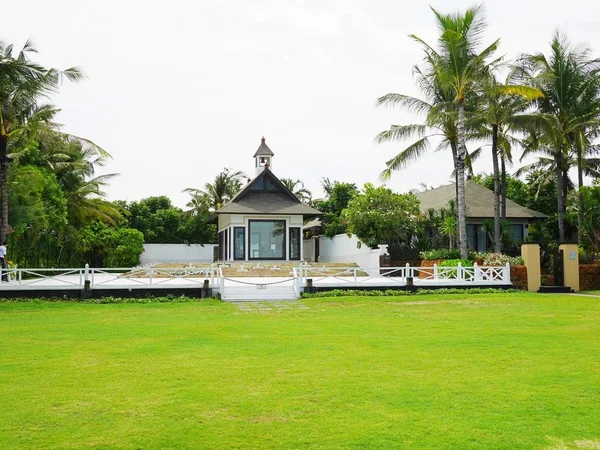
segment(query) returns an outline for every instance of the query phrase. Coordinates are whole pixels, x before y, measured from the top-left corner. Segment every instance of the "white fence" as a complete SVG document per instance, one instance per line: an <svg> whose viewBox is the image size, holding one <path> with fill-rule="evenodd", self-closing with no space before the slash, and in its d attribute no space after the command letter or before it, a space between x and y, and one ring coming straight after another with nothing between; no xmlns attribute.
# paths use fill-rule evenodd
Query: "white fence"
<svg viewBox="0 0 600 450"><path fill-rule="evenodd" d="M99 269L86 267L77 269L8 269L2 273L9 277L9 283L0 283L0 292L10 290L48 290L107 289L196 288L210 287L214 293L220 293L223 299L284 299L299 298L302 292L309 287L338 288L363 287L373 289L400 287L410 285L417 287L488 287L510 285L510 266L482 266L464 267L460 265L453 267L412 267L408 265L403 267L375 268L316 266L308 264L302 264L292 269L291 277L225 277L221 267L213 266L205 268L184 267L172 268L156 268L152 267Z"/></svg>
<svg viewBox="0 0 600 450"><path fill-rule="evenodd" d="M162 262L167 263L188 262L213 262L213 255L215 244L144 244L144 251L140 258L142 265L157 263Z"/></svg>

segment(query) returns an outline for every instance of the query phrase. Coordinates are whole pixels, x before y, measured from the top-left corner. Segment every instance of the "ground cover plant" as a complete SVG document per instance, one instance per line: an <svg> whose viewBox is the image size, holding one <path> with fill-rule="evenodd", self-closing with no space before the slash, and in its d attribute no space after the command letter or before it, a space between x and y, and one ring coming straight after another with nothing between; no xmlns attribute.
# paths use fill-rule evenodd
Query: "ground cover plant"
<svg viewBox="0 0 600 450"><path fill-rule="evenodd" d="M297 302L230 304L214 300L120 304L85 304L74 302L28 302L0 303L0 438L1 448L141 448L280 449L284 448L413 449L436 448L528 449L591 448L600 445L600 360L600 302L594 297L519 293L445 294L419 296L312 298Z"/></svg>

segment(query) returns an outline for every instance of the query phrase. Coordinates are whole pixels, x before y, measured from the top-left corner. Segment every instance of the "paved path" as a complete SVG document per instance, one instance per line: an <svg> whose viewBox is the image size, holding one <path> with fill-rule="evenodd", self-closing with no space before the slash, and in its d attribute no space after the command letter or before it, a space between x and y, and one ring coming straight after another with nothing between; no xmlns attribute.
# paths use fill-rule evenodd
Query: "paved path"
<svg viewBox="0 0 600 450"><path fill-rule="evenodd" d="M258 302L255 301L251 302L236 302L234 303L240 311L247 312L256 312L286 310L310 310L313 309L298 301L280 301Z"/></svg>

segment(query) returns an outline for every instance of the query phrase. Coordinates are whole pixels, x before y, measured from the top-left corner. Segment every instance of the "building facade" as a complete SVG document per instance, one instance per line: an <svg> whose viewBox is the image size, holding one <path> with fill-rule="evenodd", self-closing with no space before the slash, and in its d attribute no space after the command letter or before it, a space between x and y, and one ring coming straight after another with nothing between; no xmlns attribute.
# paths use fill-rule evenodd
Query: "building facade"
<svg viewBox="0 0 600 450"><path fill-rule="evenodd" d="M299 261L303 259L302 239L304 221L320 215L319 211L301 202L272 172L272 162L274 154L265 142L264 136L254 156L255 162L255 177L228 203L216 212L213 220L218 226L219 250L219 261Z"/></svg>

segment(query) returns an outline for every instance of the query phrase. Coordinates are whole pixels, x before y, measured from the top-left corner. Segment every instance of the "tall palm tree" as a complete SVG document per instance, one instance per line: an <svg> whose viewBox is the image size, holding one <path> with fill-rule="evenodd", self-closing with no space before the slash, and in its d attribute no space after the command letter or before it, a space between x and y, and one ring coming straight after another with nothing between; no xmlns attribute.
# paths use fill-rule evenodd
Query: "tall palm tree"
<svg viewBox="0 0 600 450"><path fill-rule="evenodd" d="M598 95L598 73L600 69L600 60L590 58L590 49L573 47L566 37L556 33L551 42L551 51L548 57L542 53L526 55L522 58L515 74L541 90L545 96L536 101L539 112L528 127L528 145L524 154L539 152L553 159L557 189L557 202L559 241L565 241L565 218L568 188L567 184L569 164L574 152L579 154L581 170L586 170L582 160L586 148L590 148L590 139L581 139L582 133L596 129L599 123L598 104L596 99ZM580 144L576 144L579 134ZM583 175L580 181L583 185Z"/></svg>
<svg viewBox="0 0 600 450"><path fill-rule="evenodd" d="M494 209L493 232L494 251L500 254L502 249L501 228L501 219L506 219L506 160L511 160L511 149L513 144L519 141L509 133L513 127L513 118L517 115L525 112L531 100L541 97L542 93L538 90L528 86L513 84L508 80L504 83L500 83L497 79L493 69L486 76L482 77L479 87L479 103L478 108L482 123L482 138L491 137L491 153L493 166L494 186Z"/></svg>
<svg viewBox="0 0 600 450"><path fill-rule="evenodd" d="M432 8L437 22L439 34L437 50L415 35L411 36L420 43L428 56L433 60L444 86L455 94L454 102L457 106L458 113L457 126L457 139L458 143L456 161L458 200L458 217L459 239L461 258L467 258L466 208L465 193L465 163L467 156L466 140L467 134L466 104L477 90L477 85L486 71L487 67L495 62L489 60L498 47L499 40L494 41L490 46L481 49L481 41L485 25L481 12L481 7L468 8L464 13L443 14Z"/></svg>
<svg viewBox="0 0 600 450"><path fill-rule="evenodd" d="M297 178L296 180L289 178L281 178L280 180L300 201L306 204L310 203L312 199L312 193L305 187L303 182Z"/></svg>
<svg viewBox="0 0 600 450"><path fill-rule="evenodd" d="M182 191L188 193L193 197L187 206L202 205L208 205L212 211L216 211L233 198L242 189L243 181L248 177L241 171L235 171L229 168L226 168L217 175L212 183L206 183L203 190L195 188L187 188Z"/></svg>
<svg viewBox="0 0 600 450"><path fill-rule="evenodd" d="M48 69L30 60L29 55L36 52L31 42L27 41L23 48L15 54L14 46L0 42L0 181L1 209L0 242L6 238L8 222L8 202L7 171L11 158L7 155L11 139L17 139L19 134L26 132L30 127L53 126L38 105L39 101L58 91L61 80L65 78L71 81L81 81L84 77L83 73L76 67L61 71L52 68Z"/></svg>
<svg viewBox="0 0 600 450"><path fill-rule="evenodd" d="M379 99L378 104L398 104L413 110L427 113L428 121L423 125L394 126L389 131L381 133L376 139L380 142L408 138L416 135L421 138L387 163L388 168L381 176L389 178L390 171L416 158L429 144L429 138L436 133L429 133L429 129L438 129L442 123L442 148L449 145L453 152L456 181L458 213L459 243L462 258L467 258L466 214L465 191L465 172L468 156L466 144L469 131L467 117L471 105L467 105L477 89L477 85L488 65L494 63L488 60L497 48L499 39L481 50L481 38L486 26L481 16L480 7L469 8L465 13L442 14L432 8L438 26L439 34L437 49L427 43L416 35L409 36L421 45L425 54L426 72L420 72L421 89L436 102L426 102L409 97L390 94ZM445 120L449 121L446 127Z"/></svg>

